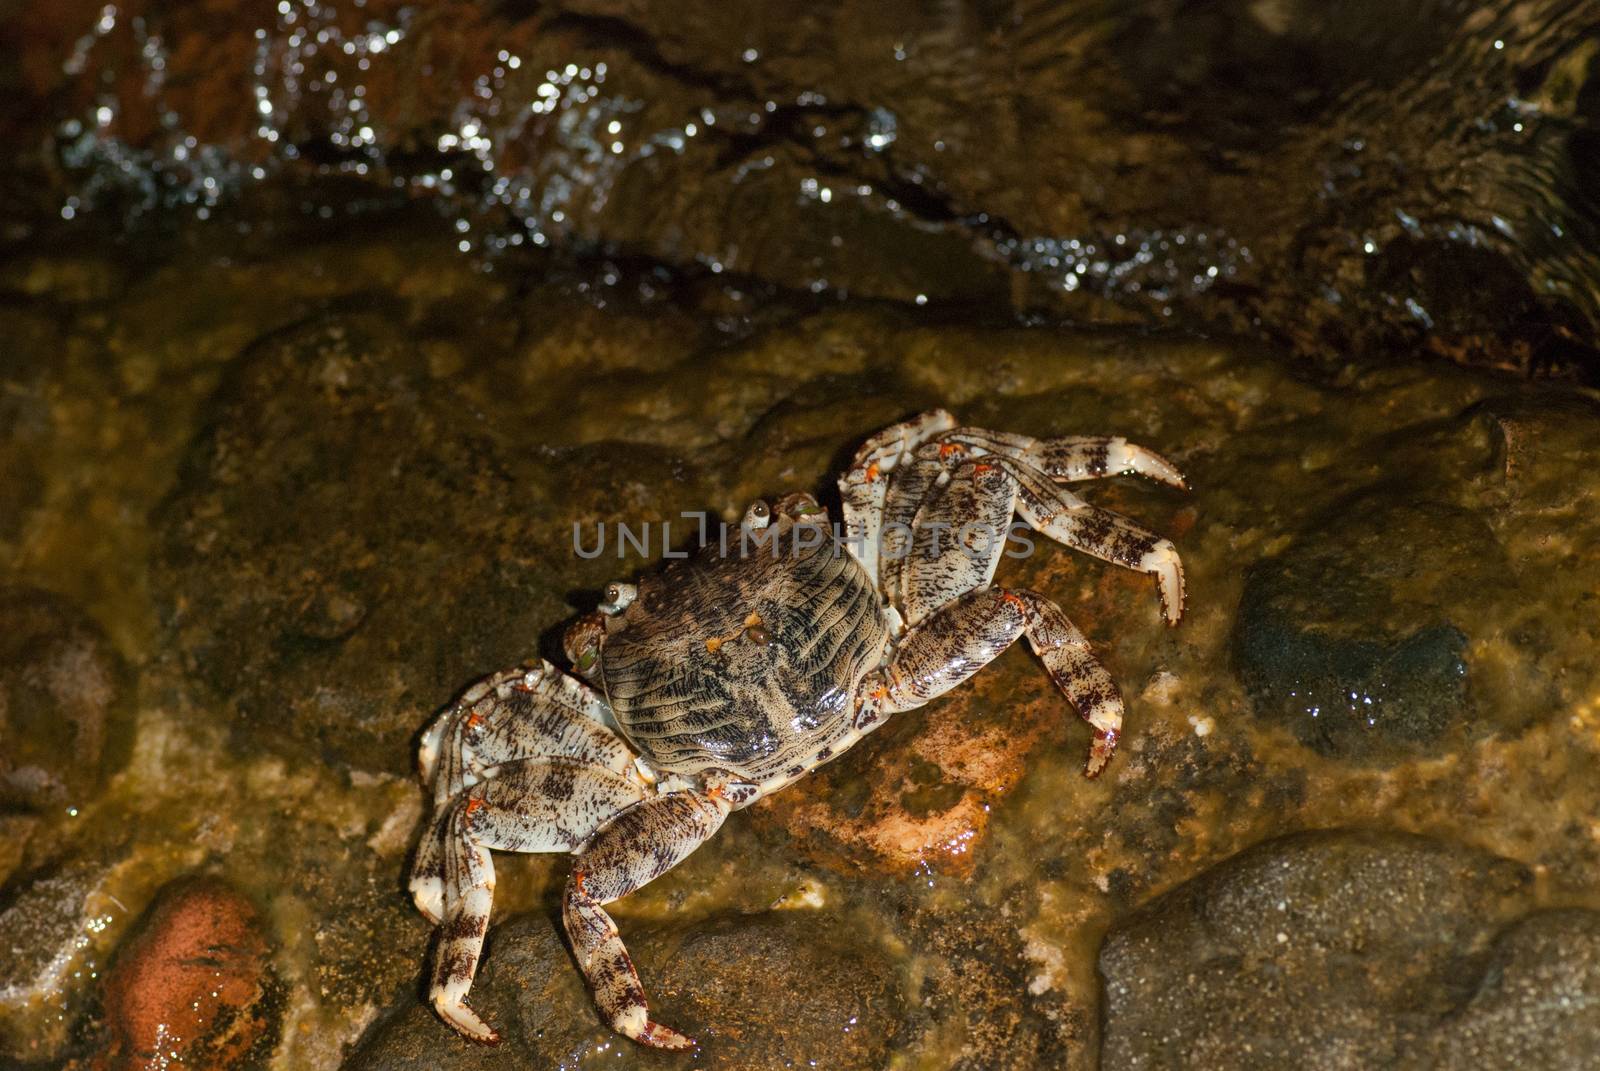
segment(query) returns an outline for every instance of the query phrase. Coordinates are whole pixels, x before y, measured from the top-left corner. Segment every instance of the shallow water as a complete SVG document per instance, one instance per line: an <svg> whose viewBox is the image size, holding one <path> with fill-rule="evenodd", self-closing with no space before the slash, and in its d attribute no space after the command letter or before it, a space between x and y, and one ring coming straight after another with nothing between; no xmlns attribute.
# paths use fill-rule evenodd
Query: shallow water
<svg viewBox="0 0 1600 1071"><path fill-rule="evenodd" d="M17 199L60 215L147 218L178 206L204 216L239 200L266 200L275 226L419 200L453 223L461 249L488 255L514 248L577 250L749 277L792 290L1217 328L1262 336L1305 356L1422 351L1466 363L1594 377L1599 293L1594 70L1600 10L1591 2L1341 4L1337 16L1290 0L1215 5L1111 4L809 5L801 12L757 0L700 14L651 3L409 5L388 0L293 0L227 9L193 3L37 6L9 20L27 58L9 74L33 118L12 120L26 148ZM339 196L275 191L283 177L337 179Z"/></svg>
<svg viewBox="0 0 1600 1071"><path fill-rule="evenodd" d="M1444 370L1350 366L1338 379L1305 379L1283 360L1235 345L1113 331L966 326L918 308L763 306L730 330L727 288L597 301L562 283L515 288L446 255L448 237L404 242L349 237L327 248L237 257L204 240L152 273L77 254L15 260L7 281L28 315L8 321L16 388L45 401L35 432L11 439L39 488L5 547L16 580L69 594L135 668L131 757L102 794L89 788L20 820L25 843L8 888L14 905L50 879L87 893L41 922L10 915L43 955L66 940L68 970L7 1016L12 1052L62 1056L96 1044L96 974L158 885L194 870L221 875L261 906L274 947L274 1066L333 1066L364 1031L377 1031L357 1065L388 1066L408 1044L470 1062L486 1058L447 1035L414 995L428 929L406 903L400 879L421 810L406 756L427 715L476 673L529 656L607 580L648 563L573 557L571 523L708 508L730 517L753 495L823 483L855 441L911 408L942 401L975 422L1040 434L1111 429L1169 452L1192 480L1188 495L1119 478L1085 492L1178 539L1191 583L1187 618L1168 631L1146 580L1052 547L1007 566L1007 580L1051 593L1089 634L1129 697L1128 736L1106 778L1081 778L1086 736L1025 652L1012 652L949 699L896 722L823 770L738 818L687 863L617 909L668 1013L695 1014L713 1067L740 1043L718 1026L774 1015L732 991L696 1012L669 973L674 942L779 908L809 913L842 954L874 949L893 1039L842 1058L930 1067L983 1066L990 1043L1016 1060L1090 1065L1102 1015L1094 962L1103 933L1131 908L1246 846L1295 829L1357 826L1416 831L1474 845L1532 867L1528 904L1593 904L1596 877L1594 755L1594 483L1584 460L1600 435L1593 398ZM1241 622L1260 619L1320 651L1394 643L1441 623L1461 635L1441 686L1430 662L1305 668L1303 656L1244 653ZM541 959L559 1023L500 1049L501 1059L635 1060L597 1024L568 961ZM503 861L498 916L548 919L565 865L541 858ZM1294 697L1349 689L1344 708L1319 711ZM207 299L170 314L162 295L199 292ZM1322 714L1342 719L1330 735L1305 729ZM811 1021L789 1055L821 1044ZM783 959L764 976L785 988Z"/></svg>
<svg viewBox="0 0 1600 1071"><path fill-rule="evenodd" d="M1569 1066L1551 1044L1599 1039L1600 906L1598 591L1600 394L1438 361L1591 377L1596 300L1588 81L1600 15L1589 5L1302 8L810 8L796 18L759 4L714 24L640 4L484 9L286 2L239 19L211 6L38 8L0 22L29 49L0 79L46 104L7 112L0 136L13 150L48 121L49 152L16 154L0 296L0 950L0 1062L85 1068L120 1058L288 1068L703 1066L712 1067ZM572 525L740 513L753 497L829 485L863 436L933 404L985 426L1032 434L1121 433L1176 460L1190 492L1114 477L1082 493L1174 539L1188 568L1189 612L1168 630L1148 579L1045 543L1000 578L1050 594L1086 633L1127 697L1126 736L1105 777L1082 778L1088 734L1023 649L746 813L680 867L615 908L661 1018L703 1042L686 1058L647 1055L601 1025L554 927L564 859L499 856L495 930L474 999L509 1039L490 1050L454 1038L420 999L429 931L403 889L424 800L411 768L417 734L432 713L480 673L559 651L559 630L611 580L655 567L643 557L576 557ZM256 935L201 955L182 943L195 929ZM1374 833L1279 841L1306 830Z"/></svg>

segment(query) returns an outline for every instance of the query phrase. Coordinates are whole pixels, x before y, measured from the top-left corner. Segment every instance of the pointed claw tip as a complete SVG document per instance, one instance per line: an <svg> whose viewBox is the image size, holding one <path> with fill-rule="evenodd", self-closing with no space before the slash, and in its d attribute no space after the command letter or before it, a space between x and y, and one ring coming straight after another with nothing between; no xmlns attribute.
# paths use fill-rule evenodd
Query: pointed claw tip
<svg viewBox="0 0 1600 1071"><path fill-rule="evenodd" d="M499 1045L503 1038L469 1007L463 1001L450 1005L446 1000L435 1000L435 1008L446 1023L468 1040L485 1045Z"/></svg>
<svg viewBox="0 0 1600 1071"><path fill-rule="evenodd" d="M637 1037L640 1043L655 1048L673 1051L682 1051L698 1045L694 1039L660 1023L649 1021Z"/></svg>
<svg viewBox="0 0 1600 1071"><path fill-rule="evenodd" d="M1089 779L1097 778L1109 763L1115 751L1120 734L1116 729L1096 731L1091 747L1085 770L1085 777Z"/></svg>

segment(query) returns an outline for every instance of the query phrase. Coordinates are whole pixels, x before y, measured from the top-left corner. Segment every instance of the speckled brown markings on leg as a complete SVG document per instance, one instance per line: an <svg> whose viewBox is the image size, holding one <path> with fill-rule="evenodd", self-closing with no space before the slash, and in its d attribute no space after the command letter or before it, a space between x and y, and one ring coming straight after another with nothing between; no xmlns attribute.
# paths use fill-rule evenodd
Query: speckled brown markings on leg
<svg viewBox="0 0 1600 1071"><path fill-rule="evenodd" d="M1007 458L999 461L1018 482L1017 511L1035 530L1066 545L1112 563L1156 575L1159 585L1158 591L1169 623L1175 624L1182 611L1183 583L1181 564L1171 543L1119 514L1089 505L1055 484L1032 466Z"/></svg>
<svg viewBox="0 0 1600 1071"><path fill-rule="evenodd" d="M1024 622L1022 612L1006 604L999 589L972 592L935 613L906 632L889 664L868 680L865 691L884 690L878 708L886 712L914 709L959 685L1004 651L1023 632Z"/></svg>
<svg viewBox="0 0 1600 1071"><path fill-rule="evenodd" d="M869 681L869 687L883 690L869 710L891 712L915 708L963 683L1024 633L1055 684L1095 731L1086 771L1091 777L1099 773L1111 756L1121 727L1122 701L1113 679L1092 653L1086 640L1056 605L1033 591L992 588L973 592L935 614L906 633L890 665Z"/></svg>
<svg viewBox="0 0 1600 1071"><path fill-rule="evenodd" d="M946 471L936 442L918 447L910 461L896 470L886 494L882 517L882 542L878 589L886 598L895 603L900 602L904 574L915 551L913 532L919 511L930 496L939 478Z"/></svg>
<svg viewBox="0 0 1600 1071"><path fill-rule="evenodd" d="M605 726L610 711L598 692L543 661L536 666L505 669L475 683L430 729L423 741L424 766L432 766L435 807L441 807L461 790L469 776L478 777L486 767L535 756L563 756L622 773L632 764L634 756L623 741Z"/></svg>
<svg viewBox="0 0 1600 1071"><path fill-rule="evenodd" d="M1011 594L1022 604L1026 618L1029 643L1053 681L1095 733L1085 772L1095 777L1110 760L1121 731L1123 702L1113 677L1095 657L1086 639L1057 605L1036 592L1020 590Z"/></svg>
<svg viewBox="0 0 1600 1071"><path fill-rule="evenodd" d="M636 971L614 923L603 906L631 893L680 863L719 828L731 807L727 802L701 793L684 790L648 799L624 811L598 834L577 860L563 900L563 919L579 966L591 985L597 1005L615 1030L651 1046L675 1049L686 1048L693 1042L677 1032L649 1020L647 1001Z"/></svg>
<svg viewBox="0 0 1600 1071"><path fill-rule="evenodd" d="M528 852L570 852L582 846L600 827L647 796L645 787L612 771L563 756L512 761L485 770L485 779L465 789L447 804L419 849L412 880L413 890L436 880L441 891L435 916L440 923L431 991L435 1005L456 1028L480 1040L492 1040L493 1032L465 1005L489 923L494 875L490 848Z"/></svg>
<svg viewBox="0 0 1600 1071"><path fill-rule="evenodd" d="M846 529L851 541L851 552L858 556L870 579L875 583L880 579L881 565L877 540L881 531L882 515L891 475L926 439L956 427L955 417L943 410L932 410L884 429L865 441L838 482Z"/></svg>
<svg viewBox="0 0 1600 1071"><path fill-rule="evenodd" d="M1088 451L1086 470L1090 476L1098 478L1106 475L1108 470L1108 459L1109 453L1106 443L1094 443Z"/></svg>
<svg viewBox="0 0 1600 1071"><path fill-rule="evenodd" d="M1106 475L1113 469L1133 472L1182 488L1188 486L1175 466L1158 454L1120 438L1039 440L975 428L959 428L939 436L937 442L958 442L974 449L1005 469L1018 482L1017 512L1033 527L1050 538L1114 564L1154 574L1167 623L1175 625L1183 611L1184 581L1180 559L1171 543L1124 517L1091 505L1058 485L1063 482Z"/></svg>
<svg viewBox="0 0 1600 1071"><path fill-rule="evenodd" d="M933 612L973 590L989 583L1003 554L1005 534L1015 509L1016 483L1003 468L981 459L957 462L943 486L932 489L917 514L912 557L904 564L898 605L907 625L915 625Z"/></svg>

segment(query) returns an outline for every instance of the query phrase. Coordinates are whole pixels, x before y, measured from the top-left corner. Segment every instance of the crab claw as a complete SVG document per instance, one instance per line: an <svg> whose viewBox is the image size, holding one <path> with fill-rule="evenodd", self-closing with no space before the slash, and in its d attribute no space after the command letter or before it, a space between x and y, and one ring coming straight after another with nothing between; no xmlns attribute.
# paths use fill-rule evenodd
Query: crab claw
<svg viewBox="0 0 1600 1071"><path fill-rule="evenodd" d="M1098 776L1109 762L1116 748L1120 733L1117 729L1098 729L1094 732L1084 776L1091 779Z"/></svg>
<svg viewBox="0 0 1600 1071"><path fill-rule="evenodd" d="M662 1024L649 1020L638 1033L630 1035L635 1040L645 1045L665 1050L680 1051L693 1047L696 1043L693 1039Z"/></svg>
<svg viewBox="0 0 1600 1071"><path fill-rule="evenodd" d="M448 1024L470 1040L489 1045L498 1045L502 1039L499 1034L480 1017L463 1001L451 998L447 992L442 992L435 996L433 1003L437 1012Z"/></svg>

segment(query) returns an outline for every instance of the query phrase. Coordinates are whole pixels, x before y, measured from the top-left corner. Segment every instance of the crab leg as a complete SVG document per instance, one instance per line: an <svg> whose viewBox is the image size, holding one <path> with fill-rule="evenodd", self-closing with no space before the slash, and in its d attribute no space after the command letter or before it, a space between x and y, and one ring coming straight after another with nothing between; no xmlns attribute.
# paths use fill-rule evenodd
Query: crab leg
<svg viewBox="0 0 1600 1071"><path fill-rule="evenodd" d="M636 777L633 751L603 724L611 715L599 693L542 661L537 667L507 669L477 682L437 718L424 735L419 751L419 763L425 781L432 780L433 817L419 844L409 888L420 911L435 922L443 912L444 887L438 867L424 861L438 858L445 851L442 818L449 805L463 792L516 761L540 756L573 760L619 776Z"/></svg>
<svg viewBox="0 0 1600 1071"><path fill-rule="evenodd" d="M1104 768L1115 748L1122 724L1122 698L1110 674L1095 657L1086 639L1054 603L1032 591L992 588L975 591L935 613L907 632L890 663L864 683L865 698L856 725L863 730L890 714L918 707L966 681L1024 634L1054 683L1095 731L1085 774L1093 778Z"/></svg>
<svg viewBox="0 0 1600 1071"><path fill-rule="evenodd" d="M1155 575L1162 609L1168 625L1177 625L1184 609L1184 578L1180 559L1172 543L1115 512L1092 506L1065 489L1054 484L1045 474L1031 465L1004 454L990 455L1002 467L1017 481L1017 512L1037 531L1068 546L1117 565Z"/></svg>
<svg viewBox="0 0 1600 1071"><path fill-rule="evenodd" d="M936 490L917 512L910 559L900 565L900 588L891 597L908 625L917 624L942 607L973 590L990 585L1003 551L1016 497L1016 482L1001 466L979 459L970 459L959 464L944 485Z"/></svg>
<svg viewBox="0 0 1600 1071"><path fill-rule="evenodd" d="M632 763L635 757L612 728L610 709L597 691L543 660L536 665L503 670L477 682L437 718L423 736L418 754L423 780L433 782L435 808L442 807L463 788L482 778L485 768L536 755L566 756L622 774Z"/></svg>
<svg viewBox="0 0 1600 1071"><path fill-rule="evenodd" d="M1119 437L1088 437L1072 436L1038 441L1027 449L1024 458L1053 479L1064 482L1087 480L1125 474L1140 475L1180 489L1187 489L1187 482L1175 465L1160 454Z"/></svg>
<svg viewBox="0 0 1600 1071"><path fill-rule="evenodd" d="M942 482L950 478L937 444L927 444L917 450L910 461L901 466L889 483L881 515L881 526L877 534L880 552L878 589L891 604L898 607L902 601L906 573L915 552L915 526L920 513L927 502L938 495Z"/></svg>
<svg viewBox="0 0 1600 1071"><path fill-rule="evenodd" d="M955 417L943 410L931 410L909 420L889 427L869 438L857 452L849 468L838 480L848 546L873 579L878 577L880 527L889 474L927 439L956 427Z"/></svg>
<svg viewBox="0 0 1600 1071"><path fill-rule="evenodd" d="M497 1042L499 1036L464 1002L476 972L493 902L494 870L490 849L526 852L569 852L580 848L604 823L647 797L647 788L613 773L569 758L542 758L511 763L459 794L438 817L434 836L423 838L413 870L413 891L421 878L425 888L443 887L439 937L430 985L430 999L443 1019L470 1039ZM419 893L418 906L430 914Z"/></svg>
<svg viewBox="0 0 1600 1071"><path fill-rule="evenodd" d="M1117 513L1087 504L1057 488L1049 497L1039 496L1025 483L1019 487L1017 511L1031 526L1052 539L1106 561L1156 576L1162 611L1168 624L1175 626L1182 617L1185 604L1185 587L1181 559L1172 543Z"/></svg>
<svg viewBox="0 0 1600 1071"><path fill-rule="evenodd" d="M682 790L648 799L626 810L600 832L576 862L563 900L563 921L579 966L592 988L597 1006L615 1030L644 1044L665 1049L686 1049L694 1043L687 1036L651 1020L642 984L616 926L603 906L628 895L677 865L718 830L731 808L730 802L717 795Z"/></svg>
<svg viewBox="0 0 1600 1071"><path fill-rule="evenodd" d="M983 452L1004 454L1031 465L1056 482L1073 482L1135 473L1185 490L1188 484L1175 465L1160 454L1119 437L1068 436L1041 440L1026 436L975 428L960 428L940 436L941 441L960 443L979 448Z"/></svg>

